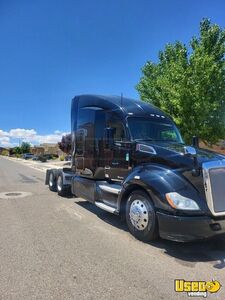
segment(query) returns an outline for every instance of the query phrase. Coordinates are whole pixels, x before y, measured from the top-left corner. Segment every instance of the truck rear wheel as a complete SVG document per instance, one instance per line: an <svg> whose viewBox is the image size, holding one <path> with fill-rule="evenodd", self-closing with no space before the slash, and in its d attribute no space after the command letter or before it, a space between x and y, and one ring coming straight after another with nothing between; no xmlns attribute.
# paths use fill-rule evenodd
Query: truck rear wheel
<svg viewBox="0 0 225 300"><path fill-rule="evenodd" d="M69 188L68 186L64 184L63 177L63 175L61 171L58 175L57 180L57 189L58 195L63 196L69 195Z"/></svg>
<svg viewBox="0 0 225 300"><path fill-rule="evenodd" d="M129 230L134 236L140 240L145 241L150 241L156 239L158 236L158 228L156 215L154 207L152 202L149 196L144 191L140 190L135 190L137 191L132 192L129 197L126 204L126 220Z"/></svg>
<svg viewBox="0 0 225 300"><path fill-rule="evenodd" d="M50 191L54 191L55 192L57 190L56 185L56 180L55 175L51 170L49 176L49 181L48 186L49 184L49 189Z"/></svg>

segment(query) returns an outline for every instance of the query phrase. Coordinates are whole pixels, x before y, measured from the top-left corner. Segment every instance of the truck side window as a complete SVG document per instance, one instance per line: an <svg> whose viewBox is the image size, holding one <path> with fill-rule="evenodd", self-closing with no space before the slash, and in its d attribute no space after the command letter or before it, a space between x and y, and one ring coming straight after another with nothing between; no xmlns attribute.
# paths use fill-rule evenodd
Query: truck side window
<svg viewBox="0 0 225 300"><path fill-rule="evenodd" d="M78 115L79 115L77 126L76 137L76 153L81 156L82 156L86 153L88 153L93 152L94 144L94 137L93 133L94 131L95 115L96 111L94 108L90 107L86 107L79 109Z"/></svg>
<svg viewBox="0 0 225 300"><path fill-rule="evenodd" d="M85 135L85 130L83 129L81 129L77 131L76 139L77 153L79 155L83 155L84 153L84 143L85 137L86 133Z"/></svg>
<svg viewBox="0 0 225 300"><path fill-rule="evenodd" d="M113 128L114 130L114 141L122 141L126 140L125 128L121 120L118 118L114 116L109 116L109 117L107 121L107 127Z"/></svg>

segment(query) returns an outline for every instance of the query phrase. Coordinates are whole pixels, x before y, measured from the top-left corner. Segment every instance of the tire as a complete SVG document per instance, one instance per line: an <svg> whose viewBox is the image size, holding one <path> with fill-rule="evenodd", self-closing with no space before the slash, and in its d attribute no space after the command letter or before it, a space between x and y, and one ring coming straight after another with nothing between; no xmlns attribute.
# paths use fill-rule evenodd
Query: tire
<svg viewBox="0 0 225 300"><path fill-rule="evenodd" d="M68 187L64 185L63 178L63 174L61 173L59 173L57 179L56 183L57 191L58 195L63 196L65 196L69 194L68 189Z"/></svg>
<svg viewBox="0 0 225 300"><path fill-rule="evenodd" d="M57 191L56 184L56 180L54 172L50 171L49 176L49 183L48 181L49 190L55 192Z"/></svg>
<svg viewBox="0 0 225 300"><path fill-rule="evenodd" d="M158 235L158 228L157 219L154 206L148 194L141 190L136 190L130 194L126 204L126 220L129 230L132 234L134 236L138 239L146 242L151 241L157 239Z"/></svg>

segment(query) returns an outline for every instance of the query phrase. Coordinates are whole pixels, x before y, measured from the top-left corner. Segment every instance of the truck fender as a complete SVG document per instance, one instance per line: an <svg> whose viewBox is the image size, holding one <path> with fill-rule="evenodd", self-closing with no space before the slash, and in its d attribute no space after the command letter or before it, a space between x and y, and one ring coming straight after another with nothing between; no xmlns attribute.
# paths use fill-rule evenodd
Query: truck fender
<svg viewBox="0 0 225 300"><path fill-rule="evenodd" d="M173 170L160 165L154 164L145 164L135 167L132 171L123 182L121 191L119 195L118 202L118 207L119 211L123 210L123 205L131 191L140 188L146 191L149 195L153 202L154 206L156 210L163 210L169 212L174 213L175 211L168 203L166 199L165 194L171 192L177 192L186 197L190 198L194 200L199 204L200 208L205 209L204 201L201 197L199 192L195 188L182 174L182 170L180 169Z"/></svg>

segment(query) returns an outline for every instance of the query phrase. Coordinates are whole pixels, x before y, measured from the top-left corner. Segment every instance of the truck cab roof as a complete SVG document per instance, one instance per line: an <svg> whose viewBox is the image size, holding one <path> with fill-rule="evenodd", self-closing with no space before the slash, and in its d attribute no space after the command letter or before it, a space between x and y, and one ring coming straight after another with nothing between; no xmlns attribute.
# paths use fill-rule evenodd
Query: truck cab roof
<svg viewBox="0 0 225 300"><path fill-rule="evenodd" d="M166 114L152 104L137 100L120 96L110 96L96 95L89 94L85 95L82 95L74 97L72 103L72 107L77 101L79 108L86 107L98 107L107 110L114 111L123 116L123 117L135 115L141 117L151 117L167 119L169 122L170 118Z"/></svg>

